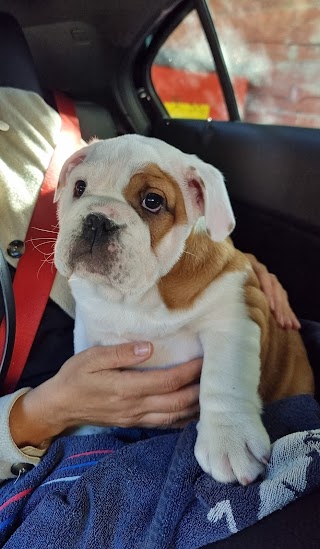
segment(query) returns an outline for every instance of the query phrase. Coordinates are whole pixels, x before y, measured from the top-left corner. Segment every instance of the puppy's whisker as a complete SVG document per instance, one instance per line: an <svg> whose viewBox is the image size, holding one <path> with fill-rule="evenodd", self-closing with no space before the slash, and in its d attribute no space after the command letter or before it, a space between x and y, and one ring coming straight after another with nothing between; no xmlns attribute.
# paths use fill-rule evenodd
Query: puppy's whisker
<svg viewBox="0 0 320 549"><path fill-rule="evenodd" d="M51 263L53 266L54 262L53 259L51 259L53 255L54 254L48 254L48 257L44 258L42 261L42 266L46 263Z"/></svg>
<svg viewBox="0 0 320 549"><path fill-rule="evenodd" d="M42 229L44 228L36 227L32 227L32 229L39 231L40 231L48 233L58 234L58 225L56 226L52 226L53 229L57 229L56 230Z"/></svg>
<svg viewBox="0 0 320 549"><path fill-rule="evenodd" d="M46 241L42 243L49 243L54 242L57 240L53 238L39 237L37 238L32 238L25 241L25 243L37 241L42 240Z"/></svg>
<svg viewBox="0 0 320 549"><path fill-rule="evenodd" d="M37 245L36 245L32 243L34 248L35 249L45 257L49 257L54 255L54 251L50 252L45 252L40 249L40 246L42 246L47 243L44 242Z"/></svg>
<svg viewBox="0 0 320 549"><path fill-rule="evenodd" d="M189 255L193 256L193 257L197 258L198 256L190 252L186 251L185 251L182 253Z"/></svg>
<svg viewBox="0 0 320 549"><path fill-rule="evenodd" d="M27 240L26 243L30 242L32 244L33 248L37 250L44 255L48 255L48 251L47 253L43 252L40 248L42 246L48 245L52 251L52 252L49 253L53 254L54 252L54 245L57 239L53 238L43 237L39 237L37 238L32 238ZM38 242L37 244L34 243ZM41 242L38 241L43 241Z"/></svg>
<svg viewBox="0 0 320 549"><path fill-rule="evenodd" d="M39 268L37 274L37 279L39 279L39 275L42 267L47 263L51 263L51 270L52 270L54 265L53 258L51 261L50 258L55 254L51 253L53 254L48 254L48 257L42 260L41 266Z"/></svg>

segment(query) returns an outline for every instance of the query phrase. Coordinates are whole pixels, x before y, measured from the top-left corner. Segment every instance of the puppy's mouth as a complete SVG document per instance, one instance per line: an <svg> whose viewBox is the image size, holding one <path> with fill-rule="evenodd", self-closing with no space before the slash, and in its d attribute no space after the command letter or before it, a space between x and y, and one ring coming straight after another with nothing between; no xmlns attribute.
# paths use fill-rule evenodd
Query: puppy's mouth
<svg viewBox="0 0 320 549"><path fill-rule="evenodd" d="M121 231L126 228L126 225L118 225L100 213L91 213L83 221L81 231L70 251L70 262L73 268L79 266L89 272L106 275L109 274L112 267L120 262L121 252L121 246L119 240Z"/></svg>

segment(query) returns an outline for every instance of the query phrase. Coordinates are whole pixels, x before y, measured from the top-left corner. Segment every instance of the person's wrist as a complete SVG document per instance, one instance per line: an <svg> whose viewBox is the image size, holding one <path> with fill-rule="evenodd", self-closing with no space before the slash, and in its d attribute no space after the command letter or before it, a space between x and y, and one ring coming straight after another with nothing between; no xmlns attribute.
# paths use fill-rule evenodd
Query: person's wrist
<svg viewBox="0 0 320 549"><path fill-rule="evenodd" d="M41 449L49 446L53 438L62 433L67 426L67 421L60 409L56 400L54 394L50 395L45 383L43 385L29 391L18 398L13 405L9 417L9 424L11 436L15 444L20 448L27 446L33 446Z"/></svg>

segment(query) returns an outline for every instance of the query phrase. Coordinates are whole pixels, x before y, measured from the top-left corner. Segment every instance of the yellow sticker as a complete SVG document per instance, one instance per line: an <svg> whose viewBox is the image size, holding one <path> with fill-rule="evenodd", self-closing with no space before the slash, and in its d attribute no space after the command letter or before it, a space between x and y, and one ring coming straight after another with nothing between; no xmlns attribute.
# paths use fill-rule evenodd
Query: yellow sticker
<svg viewBox="0 0 320 549"><path fill-rule="evenodd" d="M210 114L210 106L207 104L192 103L180 102L163 102L169 114L173 118L201 119L207 119Z"/></svg>

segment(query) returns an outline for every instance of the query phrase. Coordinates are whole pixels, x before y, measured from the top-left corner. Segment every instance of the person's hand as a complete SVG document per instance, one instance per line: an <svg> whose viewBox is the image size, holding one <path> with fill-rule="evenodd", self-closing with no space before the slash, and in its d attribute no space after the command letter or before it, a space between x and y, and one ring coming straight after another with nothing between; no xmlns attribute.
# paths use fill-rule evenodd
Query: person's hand
<svg viewBox="0 0 320 549"><path fill-rule="evenodd" d="M149 342L140 344L128 344L106 347L94 347L71 357L54 377L21 397L17 400L10 414L10 429L14 442L20 447L30 444L36 447L67 429L86 424L128 427L180 427L199 415L199 382L202 360L198 359L169 369L137 370L131 369L149 358L152 353L152 346Z"/></svg>
<svg viewBox="0 0 320 549"><path fill-rule="evenodd" d="M289 302L288 295L276 276L268 271L265 265L261 263L251 254L245 254L249 260L258 279L262 290L266 296L271 310L275 318L280 326L287 329L292 329L299 330L301 327L300 323L292 309Z"/></svg>

